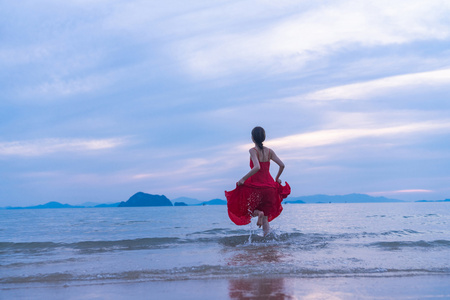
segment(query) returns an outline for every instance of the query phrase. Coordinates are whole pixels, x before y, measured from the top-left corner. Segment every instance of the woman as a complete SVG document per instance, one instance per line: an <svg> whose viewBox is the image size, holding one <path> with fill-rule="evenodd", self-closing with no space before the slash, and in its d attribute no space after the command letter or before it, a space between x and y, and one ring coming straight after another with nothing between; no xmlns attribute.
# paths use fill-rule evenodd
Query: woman
<svg viewBox="0 0 450 300"><path fill-rule="evenodd" d="M283 209L281 204L282 200L290 194L290 187L288 183L284 186L281 185L280 177L285 167L284 163L280 160L273 150L262 145L265 139L265 132L263 128L258 126L252 130L252 140L255 144L255 147L249 150L250 156L250 171L236 183L236 189L224 192L227 199L228 213L231 220L237 225L245 225L250 223L252 217L258 217L257 225L263 228L264 235L268 234L270 230L269 222L278 217ZM274 180L269 171L270 167L270 160L274 161L279 167L275 180Z"/></svg>

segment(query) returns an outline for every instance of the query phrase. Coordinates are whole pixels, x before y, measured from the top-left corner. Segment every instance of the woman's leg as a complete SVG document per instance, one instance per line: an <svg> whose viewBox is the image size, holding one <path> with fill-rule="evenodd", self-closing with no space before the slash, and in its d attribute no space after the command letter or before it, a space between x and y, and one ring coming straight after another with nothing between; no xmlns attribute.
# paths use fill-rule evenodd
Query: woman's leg
<svg viewBox="0 0 450 300"><path fill-rule="evenodd" d="M266 216L265 215L262 219L262 224L264 236L267 236L265 235L269 234L270 230L270 226L268 221L268 217Z"/></svg>

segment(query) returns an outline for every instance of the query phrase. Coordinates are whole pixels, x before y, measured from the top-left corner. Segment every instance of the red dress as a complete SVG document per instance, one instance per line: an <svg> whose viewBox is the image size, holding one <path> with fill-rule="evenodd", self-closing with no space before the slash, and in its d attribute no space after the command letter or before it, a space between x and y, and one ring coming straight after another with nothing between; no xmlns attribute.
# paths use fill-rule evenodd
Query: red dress
<svg viewBox="0 0 450 300"><path fill-rule="evenodd" d="M258 210L263 211L269 222L278 216L279 216L283 208L281 204L282 200L290 194L291 190L287 181L285 186L283 186L277 182L275 182L269 171L270 165L270 160L266 162L260 162L260 170L256 173L247 179L243 185L237 186L233 191L225 191L225 195L227 199L228 213L231 220L237 225L245 225L250 223L254 210ZM250 168L253 168L253 163L250 159Z"/></svg>

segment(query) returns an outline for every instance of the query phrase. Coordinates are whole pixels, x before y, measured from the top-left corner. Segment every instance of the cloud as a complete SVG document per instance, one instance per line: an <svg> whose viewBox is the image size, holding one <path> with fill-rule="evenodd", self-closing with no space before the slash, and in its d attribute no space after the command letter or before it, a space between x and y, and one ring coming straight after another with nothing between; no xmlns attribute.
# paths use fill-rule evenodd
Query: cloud
<svg viewBox="0 0 450 300"><path fill-rule="evenodd" d="M50 49L44 45L40 45L24 46L22 48L16 47L4 47L0 48L0 64L4 67L15 66L32 63L33 62L47 58L50 56L53 49Z"/></svg>
<svg viewBox="0 0 450 300"><path fill-rule="evenodd" d="M433 193L436 191L425 189L407 189L403 190L395 190L391 191L375 192L368 192L367 194L375 196L380 195L385 195L406 194L426 193Z"/></svg>
<svg viewBox="0 0 450 300"><path fill-rule="evenodd" d="M289 102L298 101L298 99L316 100L320 101L339 100L351 100L366 99L397 89L411 88L415 90L419 88L423 88L433 86L442 86L447 87L450 83L450 69L445 69L439 70L418 73L387 77L379 79L329 88L321 90L298 97L292 98L288 100Z"/></svg>
<svg viewBox="0 0 450 300"><path fill-rule="evenodd" d="M298 5L290 4L283 7L283 15L278 9L271 18L259 19L250 12L246 15L240 15L236 18L248 18L255 26L250 29L232 26L222 32L211 34L207 32L199 33L174 45L174 52L178 54L188 71L195 76L208 77L224 76L233 73L265 70L274 74L299 70L306 64L310 64L319 58L323 58L350 47L372 47L403 44L419 41L432 40L442 40L450 36L450 30L443 19L450 9L448 2L442 1L398 1L394 2L380 1L372 2L346 1L335 1L328 5L317 6L311 9L299 10ZM233 22L238 23L235 18Z"/></svg>
<svg viewBox="0 0 450 300"><path fill-rule="evenodd" d="M337 129L321 130L305 133L287 136L267 141L267 145L275 149L292 150L305 148L316 147L338 144L347 142L361 138L372 137L387 137L401 134L424 133L437 132L442 130L446 132L450 131L450 120L439 121L419 122L394 126L375 128L371 127L361 128L349 128ZM250 144L241 145L241 149L247 149L253 145Z"/></svg>
<svg viewBox="0 0 450 300"><path fill-rule="evenodd" d="M40 171L36 172L28 172L20 174L19 178L20 177L26 178L41 179L52 178L63 177L63 175L61 172L53 171Z"/></svg>
<svg viewBox="0 0 450 300"><path fill-rule="evenodd" d="M40 83L38 86L27 89L23 94L29 97L50 96L53 98L63 97L81 94L85 94L96 91L109 85L111 80L105 77L101 76L90 76L85 78L71 79L65 80L61 78L57 78L51 81Z"/></svg>
<svg viewBox="0 0 450 300"><path fill-rule="evenodd" d="M108 139L45 139L29 141L22 141L6 142L0 143L0 156L40 156L62 152L74 152L78 153L83 152L89 152L115 148L124 144L124 139L120 138L112 138Z"/></svg>
<svg viewBox="0 0 450 300"><path fill-rule="evenodd" d="M141 174L136 174L131 176L132 179L140 180L143 179L154 178L160 175L157 174L159 173L139 173Z"/></svg>

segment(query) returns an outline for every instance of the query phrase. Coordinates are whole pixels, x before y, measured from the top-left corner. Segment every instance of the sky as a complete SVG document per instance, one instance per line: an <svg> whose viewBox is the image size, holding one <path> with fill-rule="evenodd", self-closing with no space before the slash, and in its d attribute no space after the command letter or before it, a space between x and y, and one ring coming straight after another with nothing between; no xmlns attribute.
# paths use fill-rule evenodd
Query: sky
<svg viewBox="0 0 450 300"><path fill-rule="evenodd" d="M205 201L223 197L249 169L249 148L253 147L250 133L254 126L264 126L267 136L264 145L273 149L287 166L281 178L290 184L293 197L319 194L338 195L358 193L410 201L426 199L435 200L450 198L450 2L446 0L398 1L288 1L238 1L40 0L0 1L0 206L25 206L55 201L72 204L87 202L109 203L125 201L136 192L165 195L170 199L189 197ZM277 174L273 163L272 174Z"/></svg>

